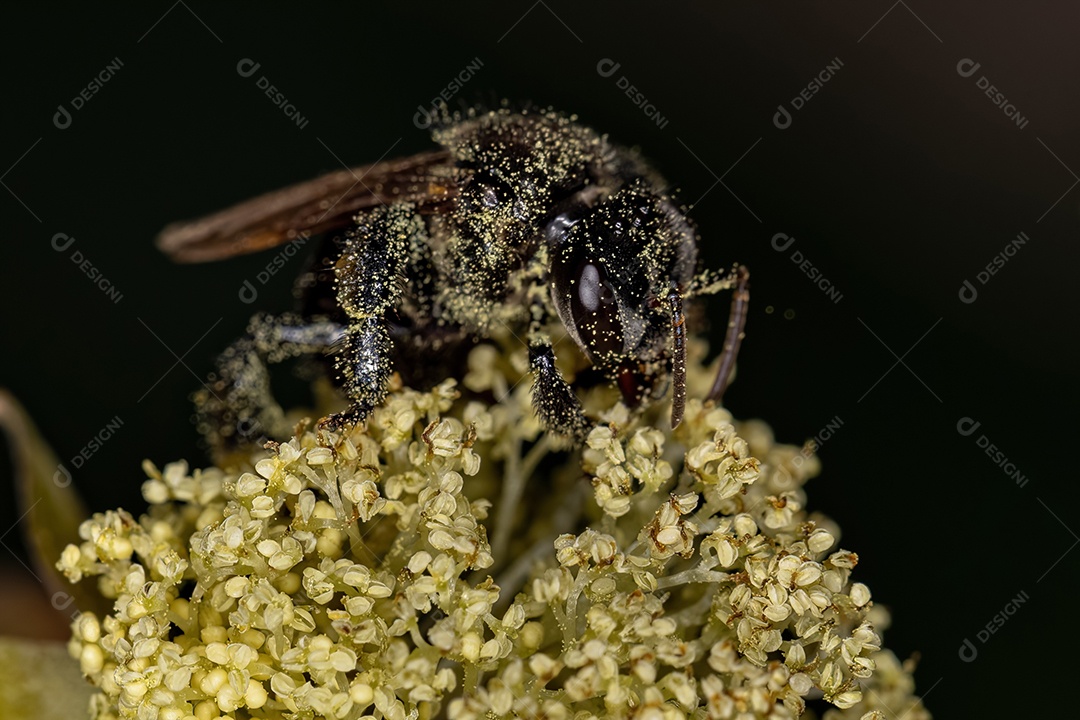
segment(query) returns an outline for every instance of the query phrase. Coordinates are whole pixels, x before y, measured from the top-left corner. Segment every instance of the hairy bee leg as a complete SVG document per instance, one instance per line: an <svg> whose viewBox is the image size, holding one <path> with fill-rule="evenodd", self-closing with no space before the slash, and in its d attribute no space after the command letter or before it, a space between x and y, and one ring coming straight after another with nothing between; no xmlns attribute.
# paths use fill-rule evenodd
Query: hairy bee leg
<svg viewBox="0 0 1080 720"><path fill-rule="evenodd" d="M729 382L745 331L749 299L749 270L744 266L739 266L736 272L736 285L733 294L727 330L716 377L708 397L709 400L720 402Z"/></svg>
<svg viewBox="0 0 1080 720"><path fill-rule="evenodd" d="M336 430L364 421L373 409L381 404L387 395L387 384L392 371L390 356L392 347L385 321L380 317L370 317L359 320L354 320L345 333L343 342L336 355L335 368L344 381L344 389L351 403L349 410L330 415L320 421L319 427Z"/></svg>
<svg viewBox="0 0 1080 720"><path fill-rule="evenodd" d="M212 449L223 450L257 440L261 437L287 437L292 430L285 423L284 413L271 392L268 365L292 358L324 352L343 337L345 329L339 324L326 321L313 321L290 315L274 316L259 313L250 320L247 334L236 341L219 356L216 365L217 370L207 387L195 394L196 414L199 430Z"/></svg>
<svg viewBox="0 0 1080 720"><path fill-rule="evenodd" d="M392 343L390 339L385 316L396 308L402 296L410 254L419 258L427 244L425 222L411 203L395 203L357 217L357 227L345 235L345 247L335 269L337 302L349 317L349 324L340 347L336 348L335 367L351 405L348 410L328 416L319 423L320 427L338 429L361 422L386 398L388 381L392 371Z"/></svg>
<svg viewBox="0 0 1080 720"><path fill-rule="evenodd" d="M564 436L579 445L583 443L593 427L571 386L564 379L555 364L555 356L551 343L544 341L530 343L530 363L534 376L534 385L532 391L532 403L536 413L546 428L555 433Z"/></svg>

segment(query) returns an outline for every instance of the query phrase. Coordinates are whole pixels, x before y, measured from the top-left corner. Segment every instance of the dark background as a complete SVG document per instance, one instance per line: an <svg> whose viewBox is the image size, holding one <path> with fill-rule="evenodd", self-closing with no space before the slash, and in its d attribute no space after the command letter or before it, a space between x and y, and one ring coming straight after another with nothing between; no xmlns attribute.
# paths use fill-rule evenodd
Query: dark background
<svg viewBox="0 0 1080 720"><path fill-rule="evenodd" d="M194 2L123 7L25 7L5 12L0 208L5 226L0 257L0 382L20 397L62 459L70 459L114 417L124 425L73 475L94 509L139 506L140 460L201 462L187 401L219 350L241 333L253 309L287 309L297 260L263 286L255 280L273 252L210 265L172 266L152 245L160 227L326 171L428 149L431 140L411 119L476 57L484 64L452 102L530 101L571 112L621 142L639 146L692 203L710 265L748 264L753 274L753 302L737 380L726 398L735 415L768 419L782 441L801 443L838 417L843 424L821 449L825 472L808 486L812 508L831 514L844 529L843 545L861 555L857 575L895 614L885 642L902 658L920 652L916 683L937 717L1047 713L1063 701L1054 685L1072 654L1066 630L1073 625L1078 519L1070 499L1075 480L1077 259L1080 158L1077 9L1064 3L919 2L787 3L746 9L716 4L542 3L279 7ZM0 554L8 578L26 578L6 449L0 449ZM61 130L52 118L117 57L123 66ZM780 130L772 117L837 58L843 66ZM123 294L115 304L69 260L77 249ZM301 130L255 86L264 75L309 122ZM975 276L1022 231L1031 239L983 286ZM1020 129L975 84L985 75L1029 122ZM1021 487L976 445L984 434L1029 481ZM790 259L796 249L843 295L835 303ZM668 122L662 129L617 87L624 75ZM976 634L1022 592L1028 598L984 644ZM261 295L253 306L237 299L244 280L255 281ZM722 326L729 298L720 295L708 309ZM50 246L57 232L77 239L64 253ZM797 238L784 253L770 245L777 232ZM965 278L979 290L973 304L958 298ZM972 663L958 656L965 637L979 650ZM982 423L970 437L956 431L965 416ZM27 632L17 618L5 617L0 633ZM261 64L252 78L236 72L245 57ZM965 57L982 64L970 78L956 71ZM603 58L621 63L611 78L596 72Z"/></svg>

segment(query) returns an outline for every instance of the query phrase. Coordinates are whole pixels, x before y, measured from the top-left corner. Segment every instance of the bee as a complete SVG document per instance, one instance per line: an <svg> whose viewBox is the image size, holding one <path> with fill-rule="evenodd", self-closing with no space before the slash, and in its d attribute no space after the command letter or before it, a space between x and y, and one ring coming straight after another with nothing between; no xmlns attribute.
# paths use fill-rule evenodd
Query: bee
<svg viewBox="0 0 1080 720"><path fill-rule="evenodd" d="M728 274L699 270L698 237L684 210L667 194L665 182L635 151L611 143L607 137L554 110L499 110L444 114L432 135L439 149L409 157L336 172L261 196L196 221L170 225L158 237L158 247L179 263L218 260L326 234L316 266L302 276L299 312L254 317L246 333L219 356L216 372L195 398L200 429L213 449L228 447L259 433L288 436L283 412L270 393L268 364L303 356L323 356L349 407L322 419L319 427L334 430L362 421L385 399L391 374L437 369L474 343L507 330L527 343L533 380L532 401L537 417L551 433L580 445L594 426L573 389L556 367L551 331L561 325L603 380L616 385L628 407L643 407L672 392L671 424L677 427L685 410L686 302L694 297L734 289L717 375L707 399L721 400L744 334L749 297L748 270L738 264Z"/></svg>

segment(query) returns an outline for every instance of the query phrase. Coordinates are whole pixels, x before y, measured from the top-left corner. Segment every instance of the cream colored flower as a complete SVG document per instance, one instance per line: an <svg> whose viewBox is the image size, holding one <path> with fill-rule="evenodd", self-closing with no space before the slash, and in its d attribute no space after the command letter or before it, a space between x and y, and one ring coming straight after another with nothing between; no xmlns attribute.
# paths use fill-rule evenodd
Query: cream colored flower
<svg viewBox="0 0 1080 720"><path fill-rule="evenodd" d="M804 484L819 466L792 446L776 445L767 425L735 422L727 411L691 398L678 431L667 429L664 405L632 412L603 388L584 394L592 416L602 418L581 452L554 452L529 409L526 350L509 344L504 352L485 344L472 350L461 386L450 380L425 393L394 385L390 396L365 424L339 436L301 428L299 436L254 451L242 466L190 471L186 464L144 465L149 512L138 518L119 510L94 515L80 527L81 544L67 547L56 564L72 582L93 582L114 607L109 615L80 614L73 624L69 650L98 691L90 710L99 719L209 720L213 718L605 718L796 718L810 698L822 697L834 706L826 718L877 718L888 706L914 720L930 717L913 694L910 674L883 646L871 620L883 614L865 584L850 581L859 557L836 546L837 529L827 519L807 517ZM688 386L707 387L702 344L691 342Z"/></svg>

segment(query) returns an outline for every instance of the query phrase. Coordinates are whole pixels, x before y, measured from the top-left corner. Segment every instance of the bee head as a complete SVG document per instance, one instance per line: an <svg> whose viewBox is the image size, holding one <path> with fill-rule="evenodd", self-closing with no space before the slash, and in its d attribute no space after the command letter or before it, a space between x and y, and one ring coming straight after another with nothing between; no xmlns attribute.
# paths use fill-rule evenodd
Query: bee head
<svg viewBox="0 0 1080 720"><path fill-rule="evenodd" d="M569 215L556 217L549 225L547 234L551 253L551 292L555 307L568 332L593 364L613 376L626 369L655 366L665 355L672 339L674 324L669 295L682 293L692 282L696 261L695 234L684 214L669 199L637 183L624 188L603 199L575 219Z"/></svg>

